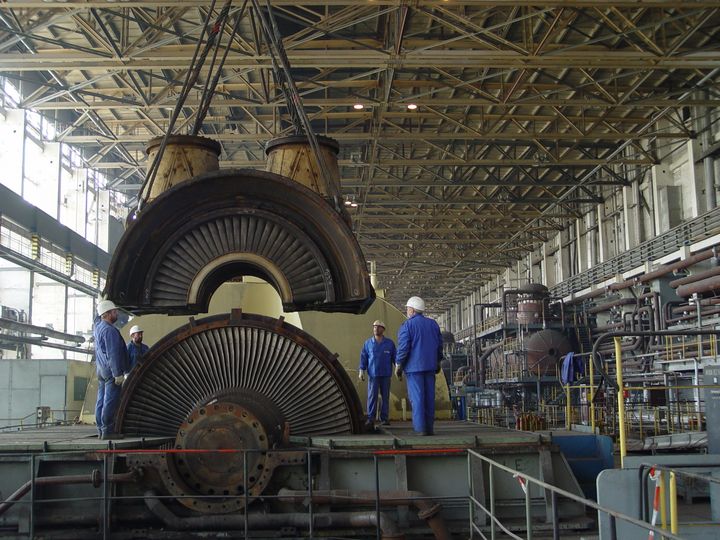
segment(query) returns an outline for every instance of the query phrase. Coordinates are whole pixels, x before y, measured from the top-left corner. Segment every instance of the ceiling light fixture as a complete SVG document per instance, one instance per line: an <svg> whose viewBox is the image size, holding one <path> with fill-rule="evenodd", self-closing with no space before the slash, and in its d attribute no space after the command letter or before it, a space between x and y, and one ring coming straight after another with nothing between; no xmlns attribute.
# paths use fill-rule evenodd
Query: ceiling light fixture
<svg viewBox="0 0 720 540"><path fill-rule="evenodd" d="M354 109L356 110L360 110L364 109L364 105L361 103L355 103L353 106Z"/></svg>
<svg viewBox="0 0 720 540"><path fill-rule="evenodd" d="M410 110L415 110L418 108L417 104L413 103L409 103L408 105L407 103L407 109Z"/></svg>

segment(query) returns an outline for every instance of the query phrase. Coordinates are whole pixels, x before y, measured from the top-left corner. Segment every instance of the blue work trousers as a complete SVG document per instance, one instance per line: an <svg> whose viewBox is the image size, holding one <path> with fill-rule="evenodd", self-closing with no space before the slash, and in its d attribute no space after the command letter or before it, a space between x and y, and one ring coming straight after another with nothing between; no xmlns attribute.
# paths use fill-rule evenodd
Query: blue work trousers
<svg viewBox="0 0 720 540"><path fill-rule="evenodd" d="M435 408L435 371L423 371L419 372L404 373L407 383L408 395L412 408L412 413L413 429L418 432L422 432L430 435L433 434L433 428Z"/></svg>
<svg viewBox="0 0 720 540"><path fill-rule="evenodd" d="M380 419L382 423L389 420L389 393L391 381L391 376L386 377L369 377L368 382L367 411L368 409L368 420L372 422L376 419L378 392L381 397Z"/></svg>
<svg viewBox="0 0 720 540"><path fill-rule="evenodd" d="M113 377L106 379L98 379L98 392L95 412L97 428L100 435L105 435L114 433L114 427L115 416L120 399L121 391L121 386L115 384Z"/></svg>

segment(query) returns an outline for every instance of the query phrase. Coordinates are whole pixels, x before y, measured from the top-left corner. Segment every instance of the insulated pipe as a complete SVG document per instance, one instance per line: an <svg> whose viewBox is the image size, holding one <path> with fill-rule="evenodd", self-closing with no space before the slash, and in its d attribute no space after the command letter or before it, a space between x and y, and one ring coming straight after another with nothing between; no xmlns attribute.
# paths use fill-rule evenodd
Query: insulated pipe
<svg viewBox="0 0 720 540"><path fill-rule="evenodd" d="M441 513L442 506L427 498L423 493L416 491L383 491L379 493L379 503L397 506L414 506L418 511L418 517L426 521L433 532L436 540L450 540L451 537ZM322 504L371 504L377 501L378 495L375 491L325 490L318 491L312 490L312 502ZM287 502L307 502L309 498L307 491L292 490L281 488L278 494L278 499Z"/></svg>
<svg viewBox="0 0 720 540"><path fill-rule="evenodd" d="M606 290L603 288L599 288L584 294L576 297L567 302L567 304L574 304L606 294Z"/></svg>
<svg viewBox="0 0 720 540"><path fill-rule="evenodd" d="M153 491L147 491L144 498L147 508L170 529L182 531L197 530L237 530L244 529L246 525L246 517L241 514L208 515L191 517L180 517L174 514L157 496ZM325 528L335 528L350 527L354 528L371 527L380 527L383 540L401 540L405 537L393 520L386 514L373 511L362 511L364 512L312 513L312 527ZM288 527L309 528L311 517L309 513L281 513L277 514L253 513L247 515L247 528L252 529L278 529L282 527Z"/></svg>
<svg viewBox="0 0 720 540"><path fill-rule="evenodd" d="M635 298L622 298L617 300L604 304L596 306L587 310L587 313L592 314L600 313L608 310L614 307L633 304L637 302Z"/></svg>
<svg viewBox="0 0 720 540"><path fill-rule="evenodd" d="M720 266L714 267L709 270L674 280L669 283L670 287L675 288L679 287L679 286L697 282L703 279L715 276L720 275Z"/></svg>
<svg viewBox="0 0 720 540"><path fill-rule="evenodd" d="M677 288L676 292L678 296L687 298L695 294L703 293L718 290L720 289L720 276L714 276L696 282L685 285L682 285Z"/></svg>
<svg viewBox="0 0 720 540"><path fill-rule="evenodd" d="M15 492L8 496L4 502L0 503L0 516L8 510L31 490L32 487L55 485L91 484L96 488L102 485L103 479L99 470L95 469L90 474L80 475L70 475L39 477L29 481L18 488ZM109 482L123 482L134 481L139 477L135 470L127 473L113 474L109 476Z"/></svg>
<svg viewBox="0 0 720 540"><path fill-rule="evenodd" d="M673 271L691 266L697 263L713 257L713 250L711 249L696 254L689 257L661 267L656 270L640 276L639 280L641 283L645 283L661 277Z"/></svg>

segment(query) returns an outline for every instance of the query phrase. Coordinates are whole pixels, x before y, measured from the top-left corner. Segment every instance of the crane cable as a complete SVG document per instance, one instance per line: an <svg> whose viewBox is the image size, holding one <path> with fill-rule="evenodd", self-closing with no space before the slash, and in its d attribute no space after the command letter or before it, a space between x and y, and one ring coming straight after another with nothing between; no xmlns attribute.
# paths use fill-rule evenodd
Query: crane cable
<svg viewBox="0 0 720 540"><path fill-rule="evenodd" d="M315 155L325 189L332 200L336 211L341 214L340 193L338 187L333 181L330 169L322 153L310 120L306 113L299 93L290 70L290 65L269 0L265 1L268 15L267 19L262 11L258 0L251 0L261 22L262 29L265 35L273 66L273 74L285 97L288 109L297 135L305 134Z"/></svg>

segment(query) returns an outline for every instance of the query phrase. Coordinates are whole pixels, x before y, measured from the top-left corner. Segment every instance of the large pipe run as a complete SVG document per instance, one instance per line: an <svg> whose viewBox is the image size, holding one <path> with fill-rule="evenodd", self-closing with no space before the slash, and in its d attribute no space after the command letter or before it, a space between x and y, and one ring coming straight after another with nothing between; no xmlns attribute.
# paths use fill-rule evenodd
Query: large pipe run
<svg viewBox="0 0 720 540"><path fill-rule="evenodd" d="M715 276L720 275L720 266L714 267L709 270L690 275L685 277L674 280L669 283L670 287L675 288L684 285L696 282L707 278Z"/></svg>
<svg viewBox="0 0 720 540"><path fill-rule="evenodd" d="M709 259L713 256L713 250L711 249L696 254L689 257L661 267L654 271L647 273L639 277L639 282L646 283L658 278L662 277L673 271L691 266L699 262Z"/></svg>
<svg viewBox="0 0 720 540"><path fill-rule="evenodd" d="M209 515L190 517L178 517L151 491L147 491L144 499L148 509L170 529L180 531L203 530L241 530L246 527L251 530L259 530L278 529L284 527L310 528L311 518L310 513L251 513L246 517L241 514ZM371 511L349 512L312 513L312 526L316 528L330 529L337 528L380 528L383 540L401 540L405 537L393 520L386 513Z"/></svg>
<svg viewBox="0 0 720 540"><path fill-rule="evenodd" d="M441 505L427 498L423 493L415 491L381 491L378 496L381 504L400 506L414 506L418 511L418 517L424 520L432 530L436 540L450 540L451 536L441 514ZM374 491L323 490L312 492L312 502L320 504L374 504L377 500L378 494ZM309 499L307 492L284 489L280 489L278 496L279 500L290 502L302 502L307 503Z"/></svg>
<svg viewBox="0 0 720 540"><path fill-rule="evenodd" d="M703 293L713 291L720 290L720 276L714 276L692 283L679 286L676 291L678 296L685 298L697 293Z"/></svg>
<svg viewBox="0 0 720 540"><path fill-rule="evenodd" d="M103 479L100 471L96 469L89 474L79 475L69 475L38 477L25 483L21 486L13 493L6 498L4 502L0 503L0 515L4 514L8 510L28 493L29 493L32 487L48 486L53 485L66 485L91 484L96 488L102 485ZM132 471L127 473L113 474L108 477L110 482L120 482L135 481L138 476L136 472Z"/></svg>

